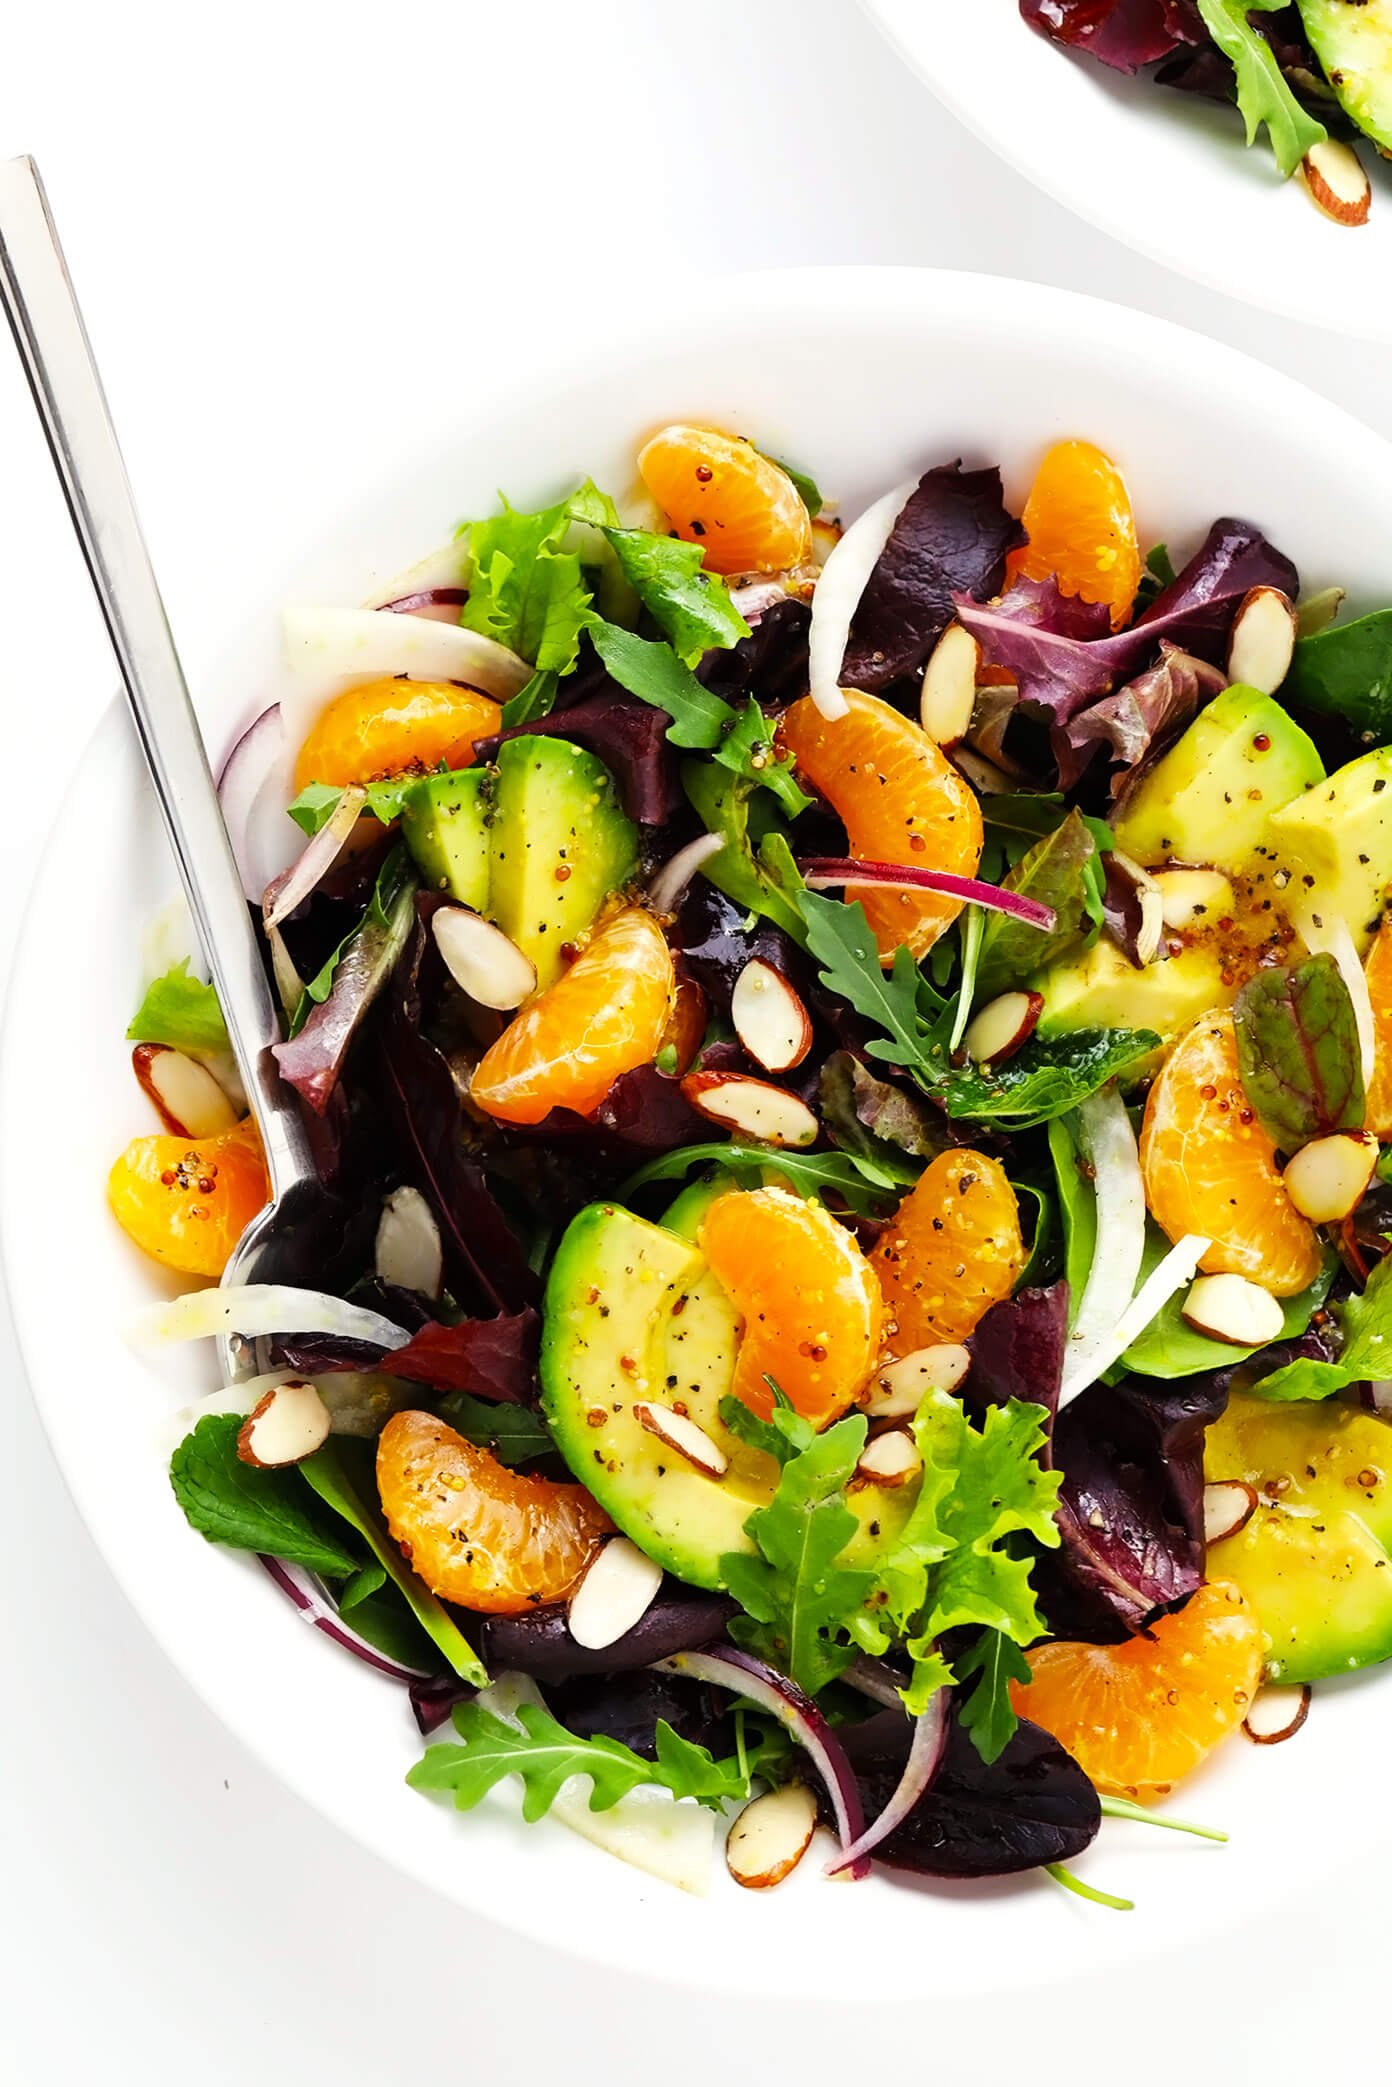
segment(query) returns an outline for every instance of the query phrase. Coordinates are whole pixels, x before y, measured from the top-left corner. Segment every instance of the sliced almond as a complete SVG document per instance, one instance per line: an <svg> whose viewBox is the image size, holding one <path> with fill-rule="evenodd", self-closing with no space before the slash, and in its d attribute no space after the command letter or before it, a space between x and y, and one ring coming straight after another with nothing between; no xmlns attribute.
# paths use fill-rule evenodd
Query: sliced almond
<svg viewBox="0 0 1392 2087"><path fill-rule="evenodd" d="M681 1082L683 1093L698 1111L728 1130L781 1147L802 1148L815 1143L820 1129L814 1113L798 1096L762 1080L738 1073L712 1071L689 1073Z"/></svg>
<svg viewBox="0 0 1392 2087"><path fill-rule="evenodd" d="M737 1036L746 1051L771 1074L789 1071L804 1060L812 1042L812 1025L802 998L782 973L764 959L754 958L747 963L736 981L731 998L731 1016Z"/></svg>
<svg viewBox="0 0 1392 2087"><path fill-rule="evenodd" d="M703 1474L713 1479L722 1478L728 1468L728 1458L707 1433L687 1416L657 1402L641 1401L634 1404L631 1411L641 1426Z"/></svg>
<svg viewBox="0 0 1392 2087"><path fill-rule="evenodd" d="M530 959L497 927L462 905L437 908L432 917L432 931L439 952L457 985L480 1006L502 1011L517 1009L536 989L536 970Z"/></svg>
<svg viewBox="0 0 1392 2087"><path fill-rule="evenodd" d="M963 1040L967 1055L978 1064L994 1065L1006 1060L1022 1047L1037 1026L1044 1004L1042 995L1036 991L1012 990L992 1000L976 1014L968 1025Z"/></svg>
<svg viewBox="0 0 1392 2087"><path fill-rule="evenodd" d="M1204 1533L1207 1545L1216 1544L1236 1534L1246 1525L1257 1505L1257 1494L1250 1484L1239 1480L1214 1481L1205 1486L1203 1495Z"/></svg>
<svg viewBox="0 0 1392 2087"><path fill-rule="evenodd" d="M980 661L980 645L961 623L953 622L943 631L926 665L921 686L920 717L923 730L942 748L951 748L964 739L970 726L976 698L976 679Z"/></svg>
<svg viewBox="0 0 1392 2087"><path fill-rule="evenodd" d="M1279 1743L1293 1736L1307 1720L1312 1692L1309 1684L1282 1684L1266 1683L1257 1691L1243 1724L1243 1730L1255 1743L1266 1745Z"/></svg>
<svg viewBox="0 0 1392 2087"><path fill-rule="evenodd" d="M854 1476L861 1485L872 1484L887 1488L897 1487L916 1477L922 1468L922 1457L912 1437L906 1429L895 1428L874 1436L869 1440L857 1463Z"/></svg>
<svg viewBox="0 0 1392 2087"><path fill-rule="evenodd" d="M237 1456L246 1464L263 1468L275 1468L296 1464L320 1449L328 1438L331 1424L330 1413L313 1382L301 1379L287 1379L267 1391L248 1416L237 1436Z"/></svg>
<svg viewBox="0 0 1392 2087"><path fill-rule="evenodd" d="M616 1536L604 1544L590 1564L569 1602L568 1626L571 1637L584 1648L598 1650L614 1644L640 1621L659 1591L663 1576L662 1569L626 1537Z"/></svg>
<svg viewBox="0 0 1392 2087"><path fill-rule="evenodd" d="M200 1138L217 1135L234 1127L239 1117L226 1093L206 1067L186 1054L162 1045L136 1044L132 1054L132 1066L139 1084L155 1106L168 1131L177 1136Z"/></svg>
<svg viewBox="0 0 1392 2087"><path fill-rule="evenodd" d="M863 1409L872 1419L901 1418L915 1413L929 1389L953 1391L964 1381L972 1363L968 1349L959 1343L932 1344L884 1365L871 1380L871 1391Z"/></svg>
<svg viewBox="0 0 1392 2087"><path fill-rule="evenodd" d="M1281 1303L1267 1290L1235 1274L1202 1275L1192 1283L1182 1308L1183 1321L1196 1331L1214 1339L1245 1348L1255 1348L1280 1337L1285 1322Z"/></svg>
<svg viewBox="0 0 1392 2087"><path fill-rule="evenodd" d="M1357 155L1345 142L1328 137L1314 146L1303 158L1301 169L1310 195L1325 215L1343 225L1356 226L1367 222L1371 205L1371 186L1368 176Z"/></svg>
<svg viewBox="0 0 1392 2087"><path fill-rule="evenodd" d="M762 1795L744 1807L731 1824L726 1838L726 1863L733 1881L747 1889L768 1889L783 1881L798 1865L811 1842L818 1820L817 1800L805 1784L790 1783Z"/></svg>
<svg viewBox="0 0 1392 2087"><path fill-rule="evenodd" d="M412 1186L401 1186L384 1200L376 1235L374 1261L375 1271L380 1280L434 1298L440 1293L443 1271L441 1236L437 1222L425 1198Z"/></svg>
<svg viewBox="0 0 1392 2087"><path fill-rule="evenodd" d="M1379 1154L1378 1140L1368 1131L1336 1132L1309 1142L1289 1160L1281 1177L1289 1199L1299 1213L1315 1224L1340 1223L1354 1211L1368 1188Z"/></svg>
<svg viewBox="0 0 1392 2087"><path fill-rule="evenodd" d="M1231 630L1227 667L1231 682L1251 686L1268 695L1275 693L1289 672L1297 631L1296 613L1288 596L1278 589L1262 585L1249 591L1240 605Z"/></svg>
<svg viewBox="0 0 1392 2087"><path fill-rule="evenodd" d="M1163 926L1173 931L1183 931L1230 917L1235 903L1232 883L1221 871L1203 867L1169 869L1155 872L1152 879L1161 896L1161 917Z"/></svg>

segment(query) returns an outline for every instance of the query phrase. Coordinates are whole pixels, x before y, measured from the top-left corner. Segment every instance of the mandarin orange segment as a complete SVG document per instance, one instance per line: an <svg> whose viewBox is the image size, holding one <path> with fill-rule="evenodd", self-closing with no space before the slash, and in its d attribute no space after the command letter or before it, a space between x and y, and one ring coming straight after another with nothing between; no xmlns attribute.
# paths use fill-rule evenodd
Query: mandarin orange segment
<svg viewBox="0 0 1392 2087"><path fill-rule="evenodd" d="M408 773L425 774L442 766L454 770L471 765L475 742L500 730L501 708L492 698L459 685L388 677L352 686L333 699L319 716L300 749L295 766L296 791L314 782L340 787Z"/></svg>
<svg viewBox="0 0 1392 2087"><path fill-rule="evenodd" d="M1023 576L1038 581L1055 575L1062 593L1107 606L1117 629L1126 621L1139 584L1141 565L1134 514L1125 481L1111 458L1090 442L1071 440L1055 443L1041 462L1021 517L1030 541L1009 557L1009 577Z"/></svg>
<svg viewBox="0 0 1392 2087"><path fill-rule="evenodd" d="M653 917L637 908L615 915L565 973L523 1007L483 1057L474 1072L470 1092L475 1105L498 1120L523 1125L539 1123L552 1108L566 1108L584 1116L595 1110L621 1074L651 1062L666 1032L675 994L674 964L667 944Z"/></svg>
<svg viewBox="0 0 1392 2087"><path fill-rule="evenodd" d="M269 1201L269 1184L258 1134L250 1117L231 1130L202 1140L164 1134L134 1139L111 1169L107 1185L109 1205L122 1228L143 1251L171 1268L190 1275L220 1277L245 1228Z"/></svg>
<svg viewBox="0 0 1392 2087"><path fill-rule="evenodd" d="M846 716L830 721L809 697L792 704L777 732L779 748L792 754L800 775L827 800L846 826L850 854L857 859L973 876L979 866L983 843L983 820L977 797L928 734L879 697L848 689ZM861 901L885 962L903 945L921 959L963 909L960 901L931 894L862 890L850 894Z"/></svg>
<svg viewBox="0 0 1392 2087"><path fill-rule="evenodd" d="M674 424L657 433L639 453L638 468L645 485L682 540L701 543L708 568L722 574L786 571L802 566L810 559L812 544L811 518L798 491L785 472L746 441L708 428Z"/></svg>
<svg viewBox="0 0 1392 2087"><path fill-rule="evenodd" d="M1384 917L1365 961L1365 971L1373 1013L1375 1047L1374 1070L1367 1087L1364 1126L1382 1139L1392 1138L1392 918Z"/></svg>
<svg viewBox="0 0 1392 2087"><path fill-rule="evenodd" d="M991 1306L1009 1297L1026 1264L1017 1199L1001 1164L993 1157L964 1147L936 1156L876 1242L871 1258L880 1280L890 1321L887 1336L894 1353L901 1356L931 1344L962 1342Z"/></svg>
<svg viewBox="0 0 1392 2087"><path fill-rule="evenodd" d="M1322 1261L1318 1234L1289 1201L1277 1163L1275 1148L1248 1101L1240 1080L1233 1015L1225 1011L1202 1017L1173 1047L1147 1098L1140 1141L1140 1155L1147 1204L1153 1218L1173 1243L1190 1233L1213 1241L1199 1265L1205 1272L1238 1274L1282 1297L1297 1294L1313 1281Z"/></svg>
<svg viewBox="0 0 1392 2087"><path fill-rule="evenodd" d="M391 1417L379 1438L376 1467L382 1510L392 1536L408 1563L437 1597L468 1609L514 1615L563 1598L578 1581L613 1524L583 1487L515 1473L431 1414L406 1410Z"/></svg>
<svg viewBox="0 0 1392 2087"><path fill-rule="evenodd" d="M770 1375L800 1414L821 1428L852 1404L873 1369L879 1349L883 1310L876 1274L850 1233L818 1202L776 1187L724 1194L709 1206L698 1233L699 1246L744 1324L731 1391L765 1419L773 1408L765 1377Z"/></svg>
<svg viewBox="0 0 1392 2087"><path fill-rule="evenodd" d="M1235 1584L1218 1580L1202 1585L1182 1610L1159 1618L1146 1632L1115 1646L1064 1641L1043 1645L1028 1654L1031 1682L1010 1685L1015 1711L1055 1735L1100 1790L1140 1799L1164 1793L1242 1723L1261 1679L1265 1643L1259 1620Z"/></svg>

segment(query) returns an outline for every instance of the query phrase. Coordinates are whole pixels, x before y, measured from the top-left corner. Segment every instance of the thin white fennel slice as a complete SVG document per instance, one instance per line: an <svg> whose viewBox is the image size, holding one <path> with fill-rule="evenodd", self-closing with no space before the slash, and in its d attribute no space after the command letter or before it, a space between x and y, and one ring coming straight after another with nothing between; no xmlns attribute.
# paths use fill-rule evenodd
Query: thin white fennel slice
<svg viewBox="0 0 1392 2087"><path fill-rule="evenodd" d="M835 545L820 573L813 595L809 643L809 686L812 697L823 717L834 720L846 715L848 707L840 688L840 676L853 617L875 566L910 495L915 491L918 479L910 479L885 494L860 515Z"/></svg>
<svg viewBox="0 0 1392 2087"><path fill-rule="evenodd" d="M411 1337L403 1328L381 1315L327 1293L285 1285L255 1284L197 1291L149 1306L137 1314L126 1331L131 1346L152 1348L235 1333L250 1339L295 1332L314 1332L373 1343L389 1350L403 1347Z"/></svg>
<svg viewBox="0 0 1392 2087"><path fill-rule="evenodd" d="M1185 1235L1159 1262L1104 1340L1082 1361L1070 1356L1065 1364L1059 1399L1060 1410L1112 1366L1161 1310L1170 1297L1190 1283L1204 1254L1208 1251L1213 1241L1201 1235Z"/></svg>
<svg viewBox="0 0 1392 2087"><path fill-rule="evenodd" d="M602 1812L590 1809L591 1782L588 1777L575 1777L563 1785L546 1816L627 1864L693 1895L707 1895L715 1851L717 1817L708 1807L674 1797L656 1786L636 1789ZM478 1696L478 1706L516 1725L516 1709L523 1703L542 1704L542 1698L534 1683L518 1674L505 1674Z"/></svg>
<svg viewBox="0 0 1392 2087"><path fill-rule="evenodd" d="M1370 994L1365 973L1347 923L1342 916L1306 910L1297 916L1295 925L1312 954L1328 953L1335 959L1350 996L1357 1028L1365 1083L1372 1080L1374 1069L1376 1033Z"/></svg>
<svg viewBox="0 0 1392 2087"><path fill-rule="evenodd" d="M1092 1264L1076 1308L1065 1353L1065 1383L1078 1370L1086 1369L1131 1301L1144 1258L1146 1211L1143 1180L1135 1134L1119 1092L1113 1087L1086 1098L1078 1111L1085 1157L1092 1169L1096 1212L1096 1242Z"/></svg>
<svg viewBox="0 0 1392 2087"><path fill-rule="evenodd" d="M531 668L519 656L497 642L460 626L376 609L310 604L289 606L282 612L286 660L296 674L329 682L352 678L405 675L418 679L463 682L503 701L517 693L531 677Z"/></svg>

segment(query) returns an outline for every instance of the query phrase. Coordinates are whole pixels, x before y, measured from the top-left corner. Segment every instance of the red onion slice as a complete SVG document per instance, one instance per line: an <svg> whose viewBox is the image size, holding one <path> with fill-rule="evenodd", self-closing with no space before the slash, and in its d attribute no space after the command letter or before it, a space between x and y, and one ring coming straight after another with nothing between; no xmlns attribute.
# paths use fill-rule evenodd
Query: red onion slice
<svg viewBox="0 0 1392 2087"><path fill-rule="evenodd" d="M748 1653L733 1647L712 1648L675 1654L654 1664L656 1669L703 1681L741 1696L776 1718L808 1753L823 1782L832 1805L843 1853L839 1872L857 1880L869 1873L869 1859L854 1852L866 1825L856 1777L838 1739L814 1703L792 1682Z"/></svg>
<svg viewBox="0 0 1392 2087"><path fill-rule="evenodd" d="M1020 894L991 885L981 880L932 870L850 858L819 857L800 860L797 867L809 889L870 887L928 891L967 902L1020 920L1044 931L1052 930L1057 920L1054 910Z"/></svg>
<svg viewBox="0 0 1392 2087"><path fill-rule="evenodd" d="M923 1714L914 1720L912 1741L901 1779L881 1813L827 1869L829 1877L848 1873L857 1862L861 1862L899 1825L930 1786L940 1766L946 1748L950 1691L941 1687L936 1690Z"/></svg>
<svg viewBox="0 0 1392 2087"><path fill-rule="evenodd" d="M273 1581L294 1605L304 1619L351 1653L389 1678L408 1686L434 1680L425 1671L404 1666L387 1656L344 1622L315 1577L303 1568L260 1553L261 1563Z"/></svg>
<svg viewBox="0 0 1392 2087"><path fill-rule="evenodd" d="M271 705L250 724L235 743L218 774L217 790L232 847L247 898L257 904L288 854L284 808L289 796L287 751L280 705Z"/></svg>
<svg viewBox="0 0 1392 2087"><path fill-rule="evenodd" d="M445 623L458 623L460 610L468 599L468 590L461 586L434 586L423 588L377 605L385 612L397 614L408 614Z"/></svg>
<svg viewBox="0 0 1392 2087"><path fill-rule="evenodd" d="M725 842L722 835L705 832L687 844L656 872L648 892L648 906L655 915L662 916L674 911L692 877L703 864L723 849Z"/></svg>
<svg viewBox="0 0 1392 2087"><path fill-rule="evenodd" d="M309 842L295 863L266 888L263 899L263 924L268 932L281 924L309 897L338 859L366 805L368 794L363 784L345 786L330 817Z"/></svg>

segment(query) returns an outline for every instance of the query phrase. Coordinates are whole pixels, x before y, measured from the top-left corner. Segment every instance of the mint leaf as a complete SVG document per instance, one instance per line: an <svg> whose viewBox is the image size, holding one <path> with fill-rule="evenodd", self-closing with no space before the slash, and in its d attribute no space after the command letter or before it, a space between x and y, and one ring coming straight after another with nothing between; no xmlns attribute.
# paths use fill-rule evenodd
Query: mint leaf
<svg viewBox="0 0 1392 2087"><path fill-rule="evenodd" d="M441 1417L467 1440L492 1452L501 1462L510 1465L526 1464L554 1450L551 1434L540 1414L525 1406L484 1400L462 1391L445 1394L436 1404Z"/></svg>
<svg viewBox="0 0 1392 2087"><path fill-rule="evenodd" d="M630 1176L618 1193L625 1203L638 1191L656 1182L680 1179L699 1165L716 1164L737 1173L772 1174L804 1196L820 1196L829 1191L860 1216L884 1217L887 1203L897 1202L899 1189L906 1184L879 1167L868 1155L830 1152L809 1153L736 1141L726 1144L714 1141L685 1147L657 1156Z"/></svg>
<svg viewBox="0 0 1392 2087"><path fill-rule="evenodd" d="M321 1449L294 1468L321 1500L349 1525L364 1542L388 1578L404 1598L414 1617L457 1676L476 1687L487 1686L488 1673L442 1604L409 1567L376 1510L366 1502L376 1496L370 1452L357 1478L352 1469L353 1452L333 1437Z"/></svg>
<svg viewBox="0 0 1392 2087"><path fill-rule="evenodd" d="M855 1654L845 1631L874 1584L873 1570L839 1564L837 1559L860 1525L845 1499L845 1486L854 1471L866 1439L867 1422L857 1414L837 1422L785 1461L773 1499L750 1516L745 1526L761 1554L728 1553L721 1559L721 1578L746 1614L730 1623L730 1636L814 1694L843 1671Z"/></svg>
<svg viewBox="0 0 1392 2087"><path fill-rule="evenodd" d="M461 1743L431 1746L406 1781L417 1790L450 1792L459 1810L473 1809L499 1782L516 1773L524 1783L522 1815L529 1824L543 1817L572 1776L591 1777L590 1809L607 1811L637 1787L655 1785L715 1807L748 1794L748 1778L735 1761L716 1762L705 1749L684 1740L662 1721L656 1731L657 1760L649 1762L618 1741L607 1737L583 1738L569 1732L539 1704L520 1704L515 1726L474 1702L456 1706L453 1720Z"/></svg>
<svg viewBox="0 0 1392 2087"><path fill-rule="evenodd" d="M243 1418L236 1415L206 1415L177 1447L171 1459L170 1478L175 1497L191 1525L209 1540L234 1548L271 1555L329 1578L347 1578L358 1570L359 1560L331 1535L324 1532L308 1514L298 1466L294 1470L262 1469L242 1463L235 1449Z"/></svg>
<svg viewBox="0 0 1392 2087"><path fill-rule="evenodd" d="M462 625L509 647L544 673L566 674L575 667L580 636L592 602L577 553L562 547L570 525L569 505L565 502L529 515L507 507L496 517L466 525L470 558L469 594L460 616Z"/></svg>
<svg viewBox="0 0 1392 2087"><path fill-rule="evenodd" d="M1016 1641L1000 1630L986 1629L956 1662L956 1678L961 1690L957 1720L970 1734L981 1758L989 1764L997 1760L1017 1728L1018 1720L1009 1695L1009 1682L1028 1682L1032 1671ZM974 1685L968 1693L965 1684L974 1680Z"/></svg>
<svg viewBox="0 0 1392 2087"><path fill-rule="evenodd" d="M1238 1063L1243 1088L1264 1129L1279 1149L1289 1155L1314 1138L1336 1130L1361 1128L1364 1117L1365 1095L1357 1022L1348 988L1334 956L1322 952L1287 970L1259 971L1239 992L1234 1009Z"/></svg>
<svg viewBox="0 0 1392 2087"><path fill-rule="evenodd" d="M989 999L1065 955L1084 938L1085 873L1097 855L1093 834L1080 812L1072 809L1062 823L1036 842L1002 880L1002 887L1039 901L1056 911L1055 927L1045 932L997 911L985 914L975 987L982 999Z"/></svg>
<svg viewBox="0 0 1392 2087"><path fill-rule="evenodd" d="M1249 147L1264 124L1282 175L1291 176L1310 149L1328 136L1326 128L1305 111L1286 80L1270 44L1248 19L1251 14L1277 12L1288 0L1197 0L1198 11L1214 42L1234 66L1238 106L1244 118Z"/></svg>
<svg viewBox="0 0 1392 2087"><path fill-rule="evenodd" d="M127 1040L167 1046L192 1053L225 1051L231 1047L214 987L190 976L188 960L184 958L151 983L126 1033Z"/></svg>
<svg viewBox="0 0 1392 2087"><path fill-rule="evenodd" d="M708 649L729 649L750 633L750 627L735 606L723 578L704 569L702 546L638 529L604 526L603 532L627 581L686 667L694 667Z"/></svg>

